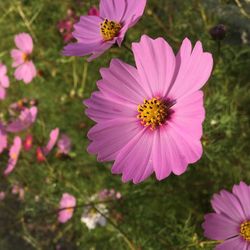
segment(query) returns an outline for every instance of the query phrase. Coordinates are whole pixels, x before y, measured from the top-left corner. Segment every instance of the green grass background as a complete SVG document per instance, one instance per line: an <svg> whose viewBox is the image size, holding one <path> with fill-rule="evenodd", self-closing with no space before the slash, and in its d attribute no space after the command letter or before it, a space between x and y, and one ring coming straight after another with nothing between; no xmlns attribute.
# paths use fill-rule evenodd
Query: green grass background
<svg viewBox="0 0 250 250"><path fill-rule="evenodd" d="M59 244L64 250L87 249L119 250L128 249L170 250L193 249L213 249L216 244L204 238L201 226L204 214L211 211L210 201L212 194L224 188L231 190L232 185L242 180L250 184L250 135L249 131L250 99L250 49L249 45L250 23L250 8L246 1L220 0L174 0L148 0L144 16L135 27L129 30L126 39L127 44L138 40L143 33L155 37L164 37L173 47L176 52L184 37L189 37L194 44L196 40L202 41L205 50L212 53L216 63L213 74L204 90L205 94L206 119L204 123L204 132L203 139L204 151L202 159L195 164L190 166L187 172L181 176L172 176L160 182L153 177L139 185L123 184L120 177L112 175L110 171L111 163L102 164L97 162L95 157L86 152L88 141L86 135L93 123L86 117L82 103L96 88L96 81L100 79L99 68L108 66L111 58L119 58L134 65L133 57L123 48L113 48L95 61L87 63L85 58L71 58L60 55L64 44L56 27L58 21L66 17L68 7L75 8L78 15L84 15L91 5L98 5L98 1L50 0L0 0L0 60L8 65L11 84L7 99L0 103L0 117L4 120L8 118L8 105L23 97L36 98L39 102L39 114L37 122L30 130L34 137L36 145L45 143L51 129L58 127L72 138L74 158L63 160L55 158L53 153L49 156L47 164L37 164L35 157L35 149L29 153L23 153L14 172L7 178L0 177L0 189L7 192L7 198L0 203L0 250L56 249ZM117 221L110 215L110 219L116 226L109 222L106 227L89 231L80 219L83 208L77 209L72 220L62 226L57 221L57 209L62 193L68 192L76 196L78 205L86 203L89 197L104 188L114 188L122 193L123 199L114 203L112 207L122 214L122 219ZM29 85L15 81L11 66L10 51L14 46L13 36L21 32L28 32L34 37L34 50L33 59L37 68L42 74ZM227 38L222 42L219 54L218 44L210 38L209 29L219 23L224 23L227 27ZM25 200L21 203L11 192L11 186L17 182L25 187ZM2 173L7 161L7 153L0 156L0 168ZM248 35L248 43L244 45L241 38L243 32ZM37 195L40 201L34 200Z"/></svg>

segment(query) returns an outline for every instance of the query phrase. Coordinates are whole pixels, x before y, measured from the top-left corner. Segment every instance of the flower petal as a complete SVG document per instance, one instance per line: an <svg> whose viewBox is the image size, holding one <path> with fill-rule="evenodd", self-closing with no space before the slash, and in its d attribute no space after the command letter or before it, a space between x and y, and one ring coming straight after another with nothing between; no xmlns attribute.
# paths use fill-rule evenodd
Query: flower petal
<svg viewBox="0 0 250 250"><path fill-rule="evenodd" d="M239 235L239 229L240 225L234 221L229 218L224 216L224 215L214 213L210 213L210 214L205 215L205 220L202 226L204 230L204 234L207 238L215 240L225 240L235 236Z"/></svg>
<svg viewBox="0 0 250 250"><path fill-rule="evenodd" d="M239 185L234 185L233 190L233 194L237 197L240 202L243 212L244 210L245 218L250 219L250 187L243 182L242 183L241 181Z"/></svg>
<svg viewBox="0 0 250 250"><path fill-rule="evenodd" d="M129 119L128 118L120 119L115 119L104 122L97 124L90 130L88 134L88 138L92 141L88 148L88 152L94 154L98 154L98 160L101 161L115 160L116 157L119 152L141 129L134 117Z"/></svg>
<svg viewBox="0 0 250 250"><path fill-rule="evenodd" d="M123 102L129 102L138 105L143 102L144 98L145 98L146 94L141 88L140 80L136 69L133 67L117 59L113 59L110 64L110 68L102 68L100 71L103 79L97 83L99 89L104 93L108 95L110 93Z"/></svg>
<svg viewBox="0 0 250 250"><path fill-rule="evenodd" d="M143 35L139 43L132 43L132 49L135 57L136 65L139 74L141 78L141 82L144 89L151 98L157 96L164 97L168 91L171 85L172 80L175 70L175 56L172 49L164 39L160 38L154 40L147 36Z"/></svg>
<svg viewBox="0 0 250 250"><path fill-rule="evenodd" d="M140 183L147 178L153 173L153 168L151 155L152 149L153 140L152 131L147 131L149 130L144 129L133 138L129 142L120 152L116 158L114 164L112 168L112 173L117 174L122 173L122 180L125 182L132 180L134 184Z"/></svg>
<svg viewBox="0 0 250 250"><path fill-rule="evenodd" d="M0 100L4 100L6 97L6 92L5 88L3 88L0 84Z"/></svg>
<svg viewBox="0 0 250 250"><path fill-rule="evenodd" d="M36 75L36 69L32 61L29 61L19 66L18 67L15 72L14 75L17 80L22 80L25 82L23 83L29 84L33 79Z"/></svg>
<svg viewBox="0 0 250 250"><path fill-rule="evenodd" d="M192 52L191 51L191 44L190 40L186 38L183 42L181 46L180 50L176 58L176 78L170 91L169 95L174 97L176 99L187 96L200 89L206 82L210 76L212 71L213 63L213 59L210 53L203 52L202 46L201 42L197 42Z"/></svg>
<svg viewBox="0 0 250 250"><path fill-rule="evenodd" d="M72 33L74 37L78 40L79 43L82 43L87 45L90 44L94 44L99 43L103 40L101 36L100 29L100 24L103 20L100 17L96 16L81 16L80 21L74 25L74 32Z"/></svg>
<svg viewBox="0 0 250 250"><path fill-rule="evenodd" d="M219 193L221 194L215 194L211 202L212 206L216 213L221 214L223 214L228 217L232 220L239 224L245 220L246 218L243 211L240 203L238 199L232 194L225 190L223 190Z"/></svg>
<svg viewBox="0 0 250 250"><path fill-rule="evenodd" d="M32 52L33 48L33 43L32 39L30 35L26 33L21 33L15 36L15 43L17 47L17 48L26 53L29 54Z"/></svg>
<svg viewBox="0 0 250 250"><path fill-rule="evenodd" d="M113 99L109 96L105 96L102 92L94 92L91 97L90 99L84 101L84 104L90 108L87 108L86 113L91 119L97 122L102 122L108 120L115 119L119 117L136 117L137 113L137 109L136 105L129 105L125 102L119 102L115 99Z"/></svg>
<svg viewBox="0 0 250 250"><path fill-rule="evenodd" d="M24 52L21 51L17 49L12 49L11 52L11 56L13 60L12 67L16 67L24 63Z"/></svg>
<svg viewBox="0 0 250 250"><path fill-rule="evenodd" d="M247 250L249 249L248 245L249 246L248 242L245 241L239 236L231 239L229 239L220 244L215 247L215 250Z"/></svg>
<svg viewBox="0 0 250 250"><path fill-rule="evenodd" d="M22 142L20 137L16 136L14 139L13 145L11 146L9 154L9 159L7 167L4 172L5 177L6 176L10 174L14 169L18 160L19 156L22 146Z"/></svg>
<svg viewBox="0 0 250 250"><path fill-rule="evenodd" d="M58 128L56 128L50 132L50 138L46 146L45 147L44 146L42 150L45 156L47 156L54 147L58 139L59 133L60 132Z"/></svg>
<svg viewBox="0 0 250 250"><path fill-rule="evenodd" d="M5 148L7 148L7 134L4 127L2 123L0 121L0 154L2 153Z"/></svg>

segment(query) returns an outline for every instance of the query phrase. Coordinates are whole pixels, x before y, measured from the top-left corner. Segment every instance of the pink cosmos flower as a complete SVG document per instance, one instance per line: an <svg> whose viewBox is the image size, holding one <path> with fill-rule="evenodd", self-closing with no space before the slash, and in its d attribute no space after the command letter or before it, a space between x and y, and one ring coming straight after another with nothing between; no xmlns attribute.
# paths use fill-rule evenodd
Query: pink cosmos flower
<svg viewBox="0 0 250 250"><path fill-rule="evenodd" d="M7 126L6 131L14 133L17 133L27 129L28 128L35 122L37 115L37 107L32 107L29 109L30 108L25 108L21 113L17 120L16 120L12 122Z"/></svg>
<svg viewBox="0 0 250 250"><path fill-rule="evenodd" d="M70 153L71 149L71 140L66 134L62 134L61 138L58 141L57 145L59 154L69 155L68 154Z"/></svg>
<svg viewBox="0 0 250 250"><path fill-rule="evenodd" d="M96 6L94 6L92 7L88 10L88 15L91 16L99 16L100 14L98 7L97 9Z"/></svg>
<svg viewBox="0 0 250 250"><path fill-rule="evenodd" d="M205 221L202 226L205 230L204 235L210 239L223 241L222 243L216 246L215 250L246 250L250 248L250 186L241 181L239 185L234 185L231 193L223 189L219 194L215 194L211 202L213 208L215 212L205 215Z"/></svg>
<svg viewBox="0 0 250 250"><path fill-rule="evenodd" d="M58 221L61 223L65 223L72 218L74 210L74 208L76 205L76 201L75 197L67 193L64 193L60 201L60 210L58 216Z"/></svg>
<svg viewBox="0 0 250 250"><path fill-rule="evenodd" d="M203 104L203 93L199 90L207 81L211 73L213 62L211 54L203 51L201 42L197 42L193 50L190 40L185 38L176 57L173 50L164 39L160 38L154 40L144 35L139 43L133 43L132 47L137 69L117 59L112 60L109 68L101 69L102 78L97 84L100 91L93 93L92 97L84 102L87 107L86 114L97 123L88 133L88 137L92 141L88 148L89 153L98 154L98 161L115 161L111 171L115 174L123 174L122 179L125 182L132 180L135 184L141 182L155 172L157 180L162 180L172 173L179 175L186 171L188 164L196 162L202 156L202 145L200 141L202 134L202 125L205 115Z"/></svg>
<svg viewBox="0 0 250 250"><path fill-rule="evenodd" d="M75 30L72 35L77 39L77 43L67 45L64 49L63 54L67 56L84 56L89 54L93 54L89 59L89 61L94 59L102 54L114 44L117 43L120 47L124 38L126 31L130 28L136 24L142 15L146 4L146 0L112 0L100 0L100 4L99 8L100 12L100 16L81 16L80 20L81 21L74 25Z"/></svg>
<svg viewBox="0 0 250 250"><path fill-rule="evenodd" d="M11 146L9 154L9 159L7 167L4 172L5 177L6 176L10 174L14 169L18 160L19 156L22 146L22 142L20 137L16 136L14 139L13 145Z"/></svg>
<svg viewBox="0 0 250 250"><path fill-rule="evenodd" d="M3 64L0 63L0 100L4 100L6 96L6 88L10 87L9 86L9 79L7 75L6 76L7 72L7 67Z"/></svg>
<svg viewBox="0 0 250 250"><path fill-rule="evenodd" d="M46 157L51 151L54 147L57 141L59 136L59 131L58 127L50 132L50 138L46 146L42 147L38 147L36 151L37 160L40 162L44 162L46 159Z"/></svg>
<svg viewBox="0 0 250 250"><path fill-rule="evenodd" d="M2 123L0 121L0 154L2 153L5 148L7 148L7 134L5 129Z"/></svg>
<svg viewBox="0 0 250 250"><path fill-rule="evenodd" d="M30 60L30 56L33 50L33 42L32 38L29 34L25 33L21 33L15 36L15 43L17 47L17 49L13 49L11 52L11 56L13 60L13 62L12 66L16 68L14 75L17 80L23 80L26 84L30 83L37 74L35 66L32 60Z"/></svg>
<svg viewBox="0 0 250 250"><path fill-rule="evenodd" d="M45 156L49 154L50 152L54 147L58 139L59 133L59 129L57 128L53 130L52 130L50 134L50 138L46 146L45 147L44 146L42 150Z"/></svg>

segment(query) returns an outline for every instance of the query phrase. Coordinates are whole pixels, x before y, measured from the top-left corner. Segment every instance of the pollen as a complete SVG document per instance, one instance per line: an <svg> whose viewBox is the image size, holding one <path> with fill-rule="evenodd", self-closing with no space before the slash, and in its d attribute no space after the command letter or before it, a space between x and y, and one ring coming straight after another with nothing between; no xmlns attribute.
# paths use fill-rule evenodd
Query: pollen
<svg viewBox="0 0 250 250"><path fill-rule="evenodd" d="M240 226L240 234L245 240L250 241L250 221L245 221L247 222L243 222Z"/></svg>
<svg viewBox="0 0 250 250"><path fill-rule="evenodd" d="M23 52L22 54L22 58L24 62L30 61L29 60L29 55Z"/></svg>
<svg viewBox="0 0 250 250"><path fill-rule="evenodd" d="M122 27L120 23L117 23L113 21L109 21L108 19L105 19L104 22L101 23L101 34L104 40L107 41L111 40L118 35Z"/></svg>
<svg viewBox="0 0 250 250"><path fill-rule="evenodd" d="M138 104L138 109L139 115L138 113L137 118L141 120L141 124L147 127L150 127L151 130L154 130L165 123L170 114L170 106L168 101L158 98L153 98L149 100L145 99L143 104L139 105Z"/></svg>

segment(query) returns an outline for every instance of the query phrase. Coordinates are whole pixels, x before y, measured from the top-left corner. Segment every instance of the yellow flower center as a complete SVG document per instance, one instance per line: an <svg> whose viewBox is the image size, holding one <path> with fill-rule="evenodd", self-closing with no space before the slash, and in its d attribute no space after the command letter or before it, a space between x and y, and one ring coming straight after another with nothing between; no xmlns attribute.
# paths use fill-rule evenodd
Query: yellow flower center
<svg viewBox="0 0 250 250"><path fill-rule="evenodd" d="M105 19L104 22L101 23L101 34L104 40L107 41L111 40L118 35L118 34L122 27L120 23L117 23L113 21L109 21L108 19Z"/></svg>
<svg viewBox="0 0 250 250"><path fill-rule="evenodd" d="M16 153L12 153L10 156L10 157L12 160L16 160L17 158L17 154Z"/></svg>
<svg viewBox="0 0 250 250"><path fill-rule="evenodd" d="M139 114L138 114L137 118L141 120L141 123L145 126L150 126L151 130L153 130L165 123L165 122L170 114L170 109L169 111L170 106L171 106L169 102L165 100L157 98L153 98L149 100L145 99L143 104L139 105L138 106L138 110Z"/></svg>
<svg viewBox="0 0 250 250"><path fill-rule="evenodd" d="M240 226L240 234L245 240L250 241L250 221L245 221L247 222L243 222Z"/></svg>
<svg viewBox="0 0 250 250"><path fill-rule="evenodd" d="M23 52L22 57L23 61L26 62L30 59L29 58L28 54L24 53Z"/></svg>

